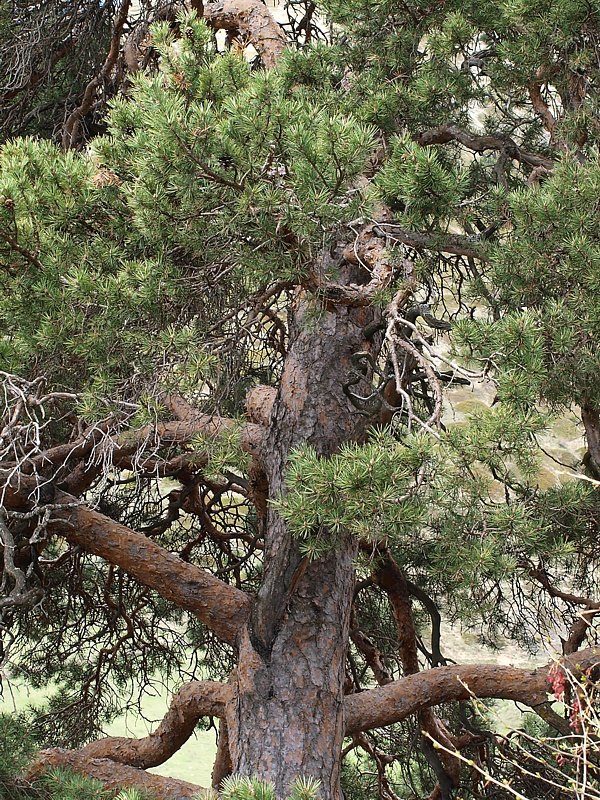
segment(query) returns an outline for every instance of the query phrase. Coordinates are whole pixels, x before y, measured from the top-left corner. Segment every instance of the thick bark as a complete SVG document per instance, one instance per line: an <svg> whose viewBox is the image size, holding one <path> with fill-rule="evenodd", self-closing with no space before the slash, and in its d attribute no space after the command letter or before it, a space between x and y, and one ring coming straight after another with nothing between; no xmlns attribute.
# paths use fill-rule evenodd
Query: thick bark
<svg viewBox="0 0 600 800"><path fill-rule="evenodd" d="M268 506L265 533L265 576L253 613L241 639L238 669L235 678L236 701L226 708L234 771L272 781L278 797L285 797L292 782L300 775L320 779L322 800L340 799L339 764L343 733L343 693L345 662L354 579L353 560L356 545L346 533L339 536L328 556L310 562L302 558L297 545L273 506ZM283 477L291 449L307 442L325 457L337 451L343 442L364 438L365 418L358 415L342 391L353 353L372 348L362 330L374 319L368 309L343 307L319 308L310 298L300 295L290 327L290 345L277 397L274 402L264 464L271 499L284 492ZM322 529L319 535L329 537L329 533Z"/></svg>
<svg viewBox="0 0 600 800"><path fill-rule="evenodd" d="M400 721L421 710L438 704L467 699L471 697L507 699L526 704L535 709L547 702L549 690L548 674L556 664L552 663L532 670L498 665L457 665L442 667L407 676L384 686L349 696L345 699L346 734L388 725ZM600 648L590 648L560 660L561 665L577 674L589 667L600 664Z"/></svg>
<svg viewBox="0 0 600 800"><path fill-rule="evenodd" d="M230 31L238 31L246 36L259 54L265 68L269 69L275 66L287 44L284 33L272 16L267 7L258 0L219 0L215 2L207 2L204 6L204 18L214 29L224 29Z"/></svg>

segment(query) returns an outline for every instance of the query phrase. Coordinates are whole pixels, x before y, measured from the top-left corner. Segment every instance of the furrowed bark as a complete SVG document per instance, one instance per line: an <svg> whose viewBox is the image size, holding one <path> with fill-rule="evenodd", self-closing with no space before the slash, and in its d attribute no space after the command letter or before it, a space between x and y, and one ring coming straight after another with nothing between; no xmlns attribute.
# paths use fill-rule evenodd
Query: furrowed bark
<svg viewBox="0 0 600 800"><path fill-rule="evenodd" d="M536 669L519 668L497 665L456 665L437 668L402 678L387 685L349 696L345 700L346 734L393 724L421 710L438 704L467 699L471 697L506 699L523 703L534 709L547 702L549 690L548 673L555 666L554 662ZM590 648L562 659L557 663L576 673L600 663L600 648Z"/></svg>
<svg viewBox="0 0 600 800"><path fill-rule="evenodd" d="M79 752L60 749L42 750L25 775L26 781L33 783L49 770L55 768L66 768L101 782L107 790L117 792L125 788L136 788L146 792L156 800L178 800L182 798L192 798L207 791L202 787L181 780L156 775L104 758L91 758Z"/></svg>
<svg viewBox="0 0 600 800"><path fill-rule="evenodd" d="M92 742L79 750L80 755L92 758L107 758L118 763L142 769L146 769L160 765L170 758L191 736L199 718L203 716L223 717L225 705L232 691L227 685L212 681L193 681L183 685L173 697L169 710L155 731L146 737L139 739L124 737L109 737Z"/></svg>
<svg viewBox="0 0 600 800"><path fill-rule="evenodd" d="M254 775L274 783L277 798L286 797L294 780L302 775L320 780L322 800L341 799L339 780L340 757L343 734L343 693L350 610L353 596L355 543L346 533L338 536L329 555L311 561L302 558L296 541L273 506L268 505L265 529L265 573L254 612L240 639L239 664L235 678L236 702L227 705L227 721L233 770L244 775ZM322 309L309 293L299 292L289 328L290 341L280 385L271 415L264 464L271 500L284 493L284 474L291 449L307 442L324 457L335 453L343 442L364 439L367 420L357 413L342 390L354 352L374 349L374 343L365 339L364 328L373 321L374 310L333 305ZM319 535L331 538L325 529Z"/></svg>

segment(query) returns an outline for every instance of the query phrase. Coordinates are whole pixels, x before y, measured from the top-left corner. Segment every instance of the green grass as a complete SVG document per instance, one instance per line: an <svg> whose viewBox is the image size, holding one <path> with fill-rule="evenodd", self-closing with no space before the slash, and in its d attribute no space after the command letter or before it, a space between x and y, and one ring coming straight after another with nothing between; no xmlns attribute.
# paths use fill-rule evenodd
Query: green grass
<svg viewBox="0 0 600 800"><path fill-rule="evenodd" d="M216 750L215 731L197 731L186 744L165 763L148 771L185 780L209 788L211 772ZM156 726L167 710L169 699L168 695L163 692L145 696L142 707L144 717L155 722L149 723L131 713L116 720L105 728L106 734L112 736L128 736L138 738L145 736ZM32 690L13 681L9 682L3 681L4 694L0 699L0 712L8 713L25 708L29 703L42 704L46 696L45 690Z"/></svg>

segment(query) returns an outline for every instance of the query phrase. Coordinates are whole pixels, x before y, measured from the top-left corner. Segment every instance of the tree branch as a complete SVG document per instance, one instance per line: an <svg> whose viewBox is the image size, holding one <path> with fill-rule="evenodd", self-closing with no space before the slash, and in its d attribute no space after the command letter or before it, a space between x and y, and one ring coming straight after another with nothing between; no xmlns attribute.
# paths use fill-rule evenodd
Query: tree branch
<svg viewBox="0 0 600 800"><path fill-rule="evenodd" d="M106 789L116 793L125 788L138 788L157 800L175 800L200 796L204 791L202 787L180 780L157 775L104 758L91 758L78 751L58 749L42 750L25 775L26 781L33 782L50 769L55 768L67 768L101 782Z"/></svg>
<svg viewBox="0 0 600 800"><path fill-rule="evenodd" d="M218 0L218 2L209 2L204 5L204 18L211 27L231 31L239 31L247 36L257 51L265 68L269 69L275 66L287 44L285 35L265 5L258 0Z"/></svg>
<svg viewBox="0 0 600 800"><path fill-rule="evenodd" d="M183 685L173 697L170 707L160 724L153 732L146 737L139 739L124 737L109 737L92 742L79 750L80 755L92 758L109 758L113 761L142 769L147 769L164 763L189 739L199 718L203 716L223 717L225 704L231 692L230 687L222 683L211 681L192 681Z"/></svg>
<svg viewBox="0 0 600 800"><path fill-rule="evenodd" d="M62 141L63 148L68 149L74 147L78 140L81 121L90 110L95 99L97 90L110 73L116 62L118 57L122 32L128 16L131 0L122 0L121 8L114 23L109 51L100 73L89 82L86 88L80 105L71 112L64 126Z"/></svg>
<svg viewBox="0 0 600 800"><path fill-rule="evenodd" d="M555 165L552 160L539 154L522 150L512 138L500 135L477 135L452 124L445 124L419 134L415 139L420 146L428 146L436 144L444 144L451 141L457 141L471 151L482 153L489 150L502 151L515 160L525 163L533 167L543 167L549 170Z"/></svg>
<svg viewBox="0 0 600 800"><path fill-rule="evenodd" d="M459 665L442 667L407 676L385 686L345 697L346 734L388 725L400 721L421 710L443 703L469 699L469 697L507 699L526 704L533 708L546 703L549 688L548 673L555 666L554 662L535 669L496 665ZM600 664L600 648L589 648L560 660L562 666L577 673L589 667Z"/></svg>
<svg viewBox="0 0 600 800"><path fill-rule="evenodd" d="M79 505L64 511L58 511L53 516L50 524L60 525L60 533L69 543L79 545L87 552L92 553L121 568L141 583L157 591L161 596L194 614L222 640L234 645L238 631L250 612L251 600L247 594L227 584L200 568L182 560L148 538L83 505ZM63 503L77 502L75 498L60 491L55 501Z"/></svg>
<svg viewBox="0 0 600 800"><path fill-rule="evenodd" d="M427 250L453 254L484 261L488 260L483 247L485 243L482 239L480 245L477 240L477 236L472 239L468 237L455 234L427 234L408 230L396 223L388 221L378 223L375 230L380 235L391 241L403 244L418 250Z"/></svg>

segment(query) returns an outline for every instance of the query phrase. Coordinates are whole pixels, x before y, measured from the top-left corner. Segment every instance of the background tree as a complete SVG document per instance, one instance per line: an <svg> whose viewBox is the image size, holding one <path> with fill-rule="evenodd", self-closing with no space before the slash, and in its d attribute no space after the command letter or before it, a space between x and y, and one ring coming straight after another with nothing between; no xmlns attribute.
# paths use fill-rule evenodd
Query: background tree
<svg viewBox="0 0 600 800"><path fill-rule="evenodd" d="M278 797L286 797L298 776L320 781L322 798L339 798L343 756L347 794L373 791L357 750L375 766L379 794L507 796L511 791L480 779L480 771L514 781L532 796L567 796L573 789L515 766L499 767L492 737L471 719L471 697L514 699L531 707L560 733L571 730L546 702L555 673L575 675L571 701L596 682L598 493L594 479L583 473L548 491L536 485L537 438L553 414L577 406L587 436L589 475L597 474L599 462L598 123L598 5L573 2L334 2L290 4L291 22L281 29L258 1L216 3L153 27L153 69L133 73L126 94L112 100L106 134L74 153L80 115L64 130L63 147L29 139L5 143L0 156L1 357L3 362L2 487L3 598L0 602L4 655L16 673L41 686L54 680L59 688L34 720L40 741L75 749L43 751L34 770L65 764L107 783L145 787L162 796L191 796L198 788L145 773L180 747L203 716L220 718L220 738L213 783L234 771L273 782ZM501 634L535 650L552 627L564 634L564 661L534 671L483 665L449 665L443 657L440 609L493 644ZM120 711L133 679L150 683L158 670L172 685L186 678L158 730L145 739L98 739L103 723ZM444 392L484 376L497 384L496 402L458 425L443 425ZM585 792L597 791L597 768L590 762ZM254 46L254 64L235 53L249 42ZM434 339L448 329L455 354ZM227 29L225 46L214 45L217 29Z"/></svg>

